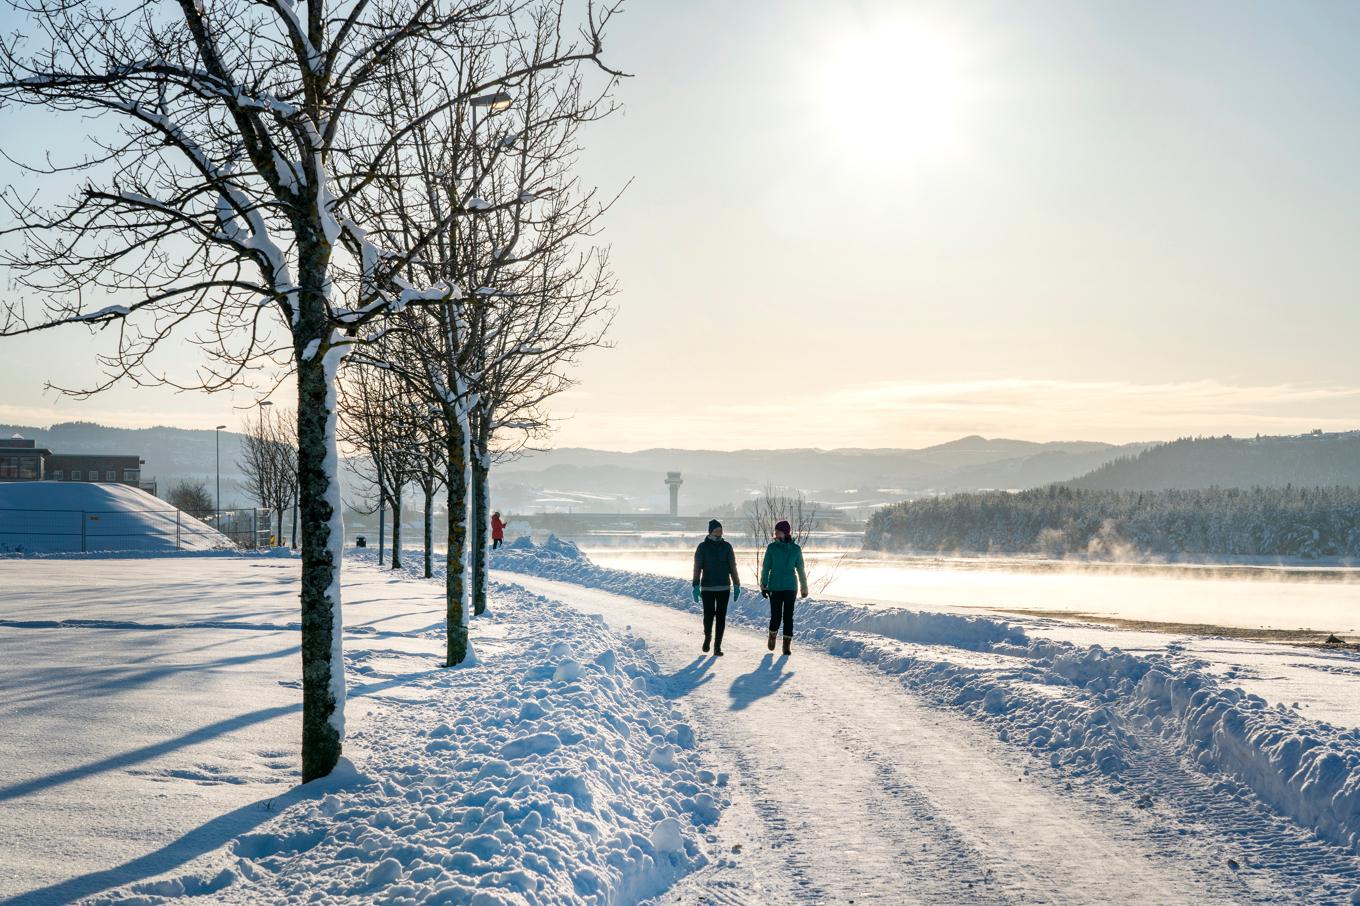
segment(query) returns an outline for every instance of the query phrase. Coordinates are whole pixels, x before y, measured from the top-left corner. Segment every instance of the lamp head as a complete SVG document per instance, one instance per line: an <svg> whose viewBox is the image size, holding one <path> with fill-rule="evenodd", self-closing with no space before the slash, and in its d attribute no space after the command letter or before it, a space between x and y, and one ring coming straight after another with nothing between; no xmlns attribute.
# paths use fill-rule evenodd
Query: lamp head
<svg viewBox="0 0 1360 906"><path fill-rule="evenodd" d="M512 105L513 96L502 90L472 98L469 102L472 106L485 108L494 113L506 110Z"/></svg>

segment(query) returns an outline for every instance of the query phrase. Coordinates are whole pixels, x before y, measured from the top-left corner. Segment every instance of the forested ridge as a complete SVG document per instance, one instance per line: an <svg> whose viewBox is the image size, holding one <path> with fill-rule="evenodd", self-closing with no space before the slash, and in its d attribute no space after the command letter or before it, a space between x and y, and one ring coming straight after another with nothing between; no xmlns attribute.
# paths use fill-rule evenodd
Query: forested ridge
<svg viewBox="0 0 1360 906"><path fill-rule="evenodd" d="M1140 555L1210 555L1298 557L1360 557L1360 487L1218 488L1152 491L1091 490L1055 485L1027 491L966 493L902 502L875 512L867 528L865 546L870 550L926 552L1035 553L1057 556L1085 555L1108 560Z"/></svg>

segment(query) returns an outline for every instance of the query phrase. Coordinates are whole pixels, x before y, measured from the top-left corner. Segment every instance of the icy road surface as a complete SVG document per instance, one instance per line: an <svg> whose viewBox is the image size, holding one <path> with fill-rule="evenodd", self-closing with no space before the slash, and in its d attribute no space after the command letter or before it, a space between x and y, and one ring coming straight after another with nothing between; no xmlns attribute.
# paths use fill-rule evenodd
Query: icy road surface
<svg viewBox="0 0 1360 906"><path fill-rule="evenodd" d="M585 587L505 572L497 577L604 617L611 626L641 635L669 677L670 694L686 704L702 746L734 779L733 803L718 826L719 862L682 883L665 903L1180 903L1321 902L1313 886L1315 872L1353 873L1354 865L1311 847L1308 837L1214 791L1168 756L1143 767L1157 773L1163 800L1150 808L1098 789L1076 788L965 717L925 704L887 675L796 642L792 659L769 655L763 635L729 624L721 660L702 656L700 617Z"/></svg>

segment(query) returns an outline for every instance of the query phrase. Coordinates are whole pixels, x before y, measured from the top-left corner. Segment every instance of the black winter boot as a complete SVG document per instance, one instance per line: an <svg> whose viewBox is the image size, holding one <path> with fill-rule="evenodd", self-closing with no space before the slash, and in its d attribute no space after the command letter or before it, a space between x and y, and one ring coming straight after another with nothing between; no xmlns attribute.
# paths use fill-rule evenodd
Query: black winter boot
<svg viewBox="0 0 1360 906"><path fill-rule="evenodd" d="M702 650L705 654L710 651L711 643L711 636L705 635L703 643Z"/></svg>
<svg viewBox="0 0 1360 906"><path fill-rule="evenodd" d="M768 650L774 651L776 646L777 632L773 630L768 633L767 646Z"/></svg>
<svg viewBox="0 0 1360 906"><path fill-rule="evenodd" d="M792 636L788 635L783 635L783 655L788 656L792 655L791 648Z"/></svg>

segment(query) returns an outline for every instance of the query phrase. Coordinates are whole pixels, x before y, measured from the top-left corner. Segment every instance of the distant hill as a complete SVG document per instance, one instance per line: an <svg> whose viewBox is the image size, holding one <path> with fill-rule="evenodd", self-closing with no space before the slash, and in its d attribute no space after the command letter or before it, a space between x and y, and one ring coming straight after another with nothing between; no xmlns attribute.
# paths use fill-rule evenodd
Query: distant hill
<svg viewBox="0 0 1360 906"><path fill-rule="evenodd" d="M137 429L108 427L88 422L67 422L43 429L30 426L0 425L0 438L17 434L35 440L38 445L62 453L99 452L139 454L145 462L142 470L143 478L157 480L159 496L164 496L172 485L181 480L204 481L212 490L216 475L216 440L214 430L186 429L165 426ZM223 429L220 433L223 506L248 504L238 487L243 477L237 465L241 448L241 434Z"/></svg>
<svg viewBox="0 0 1360 906"><path fill-rule="evenodd" d="M566 511L591 512L661 511L668 504L664 472L682 471L681 512L692 513L738 503L768 484L801 490L820 502L864 516L881 505L928 494L989 489L1025 489L1073 479L1116 459L1127 458L1146 449L1150 444L1114 445L1083 441L1046 443L971 436L921 449L801 449L729 451L661 449L627 452L566 448L534 453L494 468L492 479L497 506L516 512ZM215 474L214 431L168 427L136 429L110 428L87 422L69 422L42 429L29 426L0 425L0 437L18 433L58 452L96 451L137 453L145 460L144 477L156 479L162 495L178 480L193 479L213 485ZM220 437L223 505L245 504L239 467L241 435L224 429Z"/></svg>
<svg viewBox="0 0 1360 906"><path fill-rule="evenodd" d="M505 505L522 510L571 509L589 511L659 510L666 504L665 471L683 472L682 513L739 502L767 484L800 489L825 504L866 512L880 505L923 494L992 488L1020 489L1071 479L1112 460L1143 451L1149 444L1115 445L1090 442L1041 443L973 436L922 449L806 449L721 451L654 449L626 453L570 447L535 453L497 468L496 492Z"/></svg>
<svg viewBox="0 0 1360 906"><path fill-rule="evenodd" d="M1083 489L1145 491L1217 487L1360 486L1360 431L1353 432L1247 438L1224 437L1183 439L1152 447L1132 456L1117 458L1068 483L1071 487Z"/></svg>

